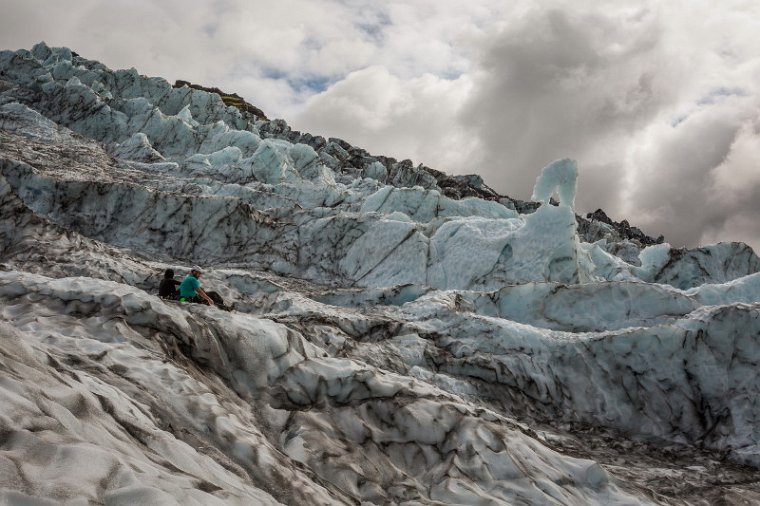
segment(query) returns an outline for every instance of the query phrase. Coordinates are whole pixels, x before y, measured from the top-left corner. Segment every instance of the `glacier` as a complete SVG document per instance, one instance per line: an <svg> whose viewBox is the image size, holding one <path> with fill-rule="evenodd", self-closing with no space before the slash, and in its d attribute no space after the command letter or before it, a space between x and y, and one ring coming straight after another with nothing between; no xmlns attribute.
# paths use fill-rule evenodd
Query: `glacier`
<svg viewBox="0 0 760 506"><path fill-rule="evenodd" d="M693 249L675 248L599 211L582 218L573 209L579 170L571 159L555 161L540 172L530 203L497 194L477 176L450 176L420 164L371 154L344 141L292 130L283 120L269 120L256 107L231 105L210 89L143 76L133 69L115 71L70 50L39 43L30 50L0 51L0 502L7 504L385 504L422 505L451 504L748 504L760 502L760 375L760 259L743 243L721 243ZM234 304L234 311L162 300L155 294L165 268L185 274L194 263L205 267L204 284Z"/></svg>

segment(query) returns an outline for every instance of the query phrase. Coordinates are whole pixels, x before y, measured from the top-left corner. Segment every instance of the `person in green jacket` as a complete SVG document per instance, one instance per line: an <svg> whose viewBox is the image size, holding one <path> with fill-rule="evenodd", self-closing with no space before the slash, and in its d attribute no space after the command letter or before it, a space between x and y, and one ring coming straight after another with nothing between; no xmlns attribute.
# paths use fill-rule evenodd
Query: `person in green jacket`
<svg viewBox="0 0 760 506"><path fill-rule="evenodd" d="M201 268L197 266L191 268L191 272L180 284L179 289L180 301L207 304L211 306L215 305L213 300L209 296L201 287L201 283L199 279L202 273Z"/></svg>

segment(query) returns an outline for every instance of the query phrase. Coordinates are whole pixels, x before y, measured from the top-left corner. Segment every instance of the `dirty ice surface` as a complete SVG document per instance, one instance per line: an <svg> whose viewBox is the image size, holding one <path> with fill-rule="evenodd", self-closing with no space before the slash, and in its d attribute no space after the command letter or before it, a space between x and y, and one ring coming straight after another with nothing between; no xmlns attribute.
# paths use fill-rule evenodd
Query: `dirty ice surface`
<svg viewBox="0 0 760 506"><path fill-rule="evenodd" d="M746 244L727 243L686 250L622 239L608 223L591 222L599 238L590 243L573 210L578 168L571 159L551 163L538 178L531 207L505 197L491 199L476 175L455 179L420 166L372 155L341 140L305 134L223 103L219 95L143 76L133 69L114 71L65 49L38 44L32 50L0 51L0 504L87 504L533 504L537 505L744 504L760 503L760 375L760 260ZM236 305L233 312L160 300L155 294L164 269L173 268L180 279L197 262L205 267L202 283Z"/></svg>

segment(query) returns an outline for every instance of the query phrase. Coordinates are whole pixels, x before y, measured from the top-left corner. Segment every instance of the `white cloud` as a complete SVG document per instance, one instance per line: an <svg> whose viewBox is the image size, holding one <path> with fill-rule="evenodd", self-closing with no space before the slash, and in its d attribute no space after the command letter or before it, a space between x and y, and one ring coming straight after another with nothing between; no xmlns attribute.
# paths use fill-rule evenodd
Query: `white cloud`
<svg viewBox="0 0 760 506"><path fill-rule="evenodd" d="M349 74L345 79L309 100L301 114L297 115L293 122L295 126L317 134L344 138L359 146L371 146L375 154L386 154L441 168L459 168L473 157L478 140L466 131L455 128L457 117L471 90L471 81L465 76L451 81L428 74L406 80L393 76L384 67L374 66Z"/></svg>
<svg viewBox="0 0 760 506"><path fill-rule="evenodd" d="M742 100L734 99L725 103L705 106L675 126L664 123L654 124L638 138L631 162L636 175L629 188L627 207L628 212L632 213L641 208L640 222L645 226L662 227L668 232L667 237L677 243L689 242L699 238L702 229L715 219L715 209L708 201L715 190L712 184L712 170L725 163L742 122Z"/></svg>
<svg viewBox="0 0 760 506"><path fill-rule="evenodd" d="M760 116L755 108L756 115L747 119L741 125L723 162L710 171L713 181L711 192L716 198L745 200L752 192L760 186Z"/></svg>

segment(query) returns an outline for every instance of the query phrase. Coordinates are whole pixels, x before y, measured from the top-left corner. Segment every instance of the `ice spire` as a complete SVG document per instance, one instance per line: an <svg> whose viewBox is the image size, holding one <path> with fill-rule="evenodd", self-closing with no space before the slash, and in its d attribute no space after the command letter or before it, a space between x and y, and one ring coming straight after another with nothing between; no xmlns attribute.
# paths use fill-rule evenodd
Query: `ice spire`
<svg viewBox="0 0 760 506"><path fill-rule="evenodd" d="M558 193L560 205L574 208L574 203L577 185L577 177L578 173L575 161L570 159L562 159L553 162L545 167L537 179L533 191L532 200L547 204L556 191L557 195Z"/></svg>

